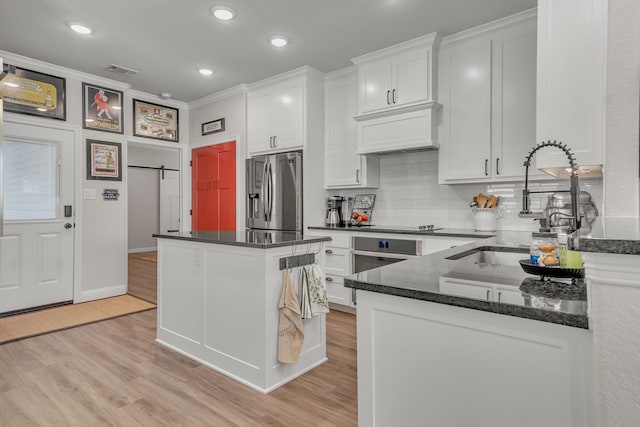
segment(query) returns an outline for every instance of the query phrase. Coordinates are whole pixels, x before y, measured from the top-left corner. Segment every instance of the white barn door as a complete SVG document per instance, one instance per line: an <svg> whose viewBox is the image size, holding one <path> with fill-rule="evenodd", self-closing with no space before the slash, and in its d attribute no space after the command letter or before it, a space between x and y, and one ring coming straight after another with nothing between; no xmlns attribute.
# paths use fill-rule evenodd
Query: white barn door
<svg viewBox="0 0 640 427"><path fill-rule="evenodd" d="M165 170L160 172L160 209L159 232L164 233L174 231L179 231L180 227L180 175L179 171L169 170Z"/></svg>
<svg viewBox="0 0 640 427"><path fill-rule="evenodd" d="M40 127L4 121L4 232L0 240L0 313L73 300L74 218L73 202L74 192L74 131Z"/></svg>

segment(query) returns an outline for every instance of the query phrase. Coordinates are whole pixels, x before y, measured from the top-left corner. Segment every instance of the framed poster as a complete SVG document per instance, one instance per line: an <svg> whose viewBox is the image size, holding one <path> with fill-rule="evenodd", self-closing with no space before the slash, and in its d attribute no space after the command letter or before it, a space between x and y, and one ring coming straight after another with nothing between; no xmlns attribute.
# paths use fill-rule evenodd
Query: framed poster
<svg viewBox="0 0 640 427"><path fill-rule="evenodd" d="M93 140L87 139L87 180L103 180L122 181L122 176L121 171L122 167L121 152L121 144L117 143Z"/></svg>
<svg viewBox="0 0 640 427"><path fill-rule="evenodd" d="M62 120L66 120L66 79L26 69L8 64L3 65L3 71L7 73L0 86L0 95L4 100L4 110L6 111Z"/></svg>
<svg viewBox="0 0 640 427"><path fill-rule="evenodd" d="M123 92L83 83L83 128L123 134L123 124L122 120L123 108Z"/></svg>
<svg viewBox="0 0 640 427"><path fill-rule="evenodd" d="M218 132L225 131L225 118L221 118L216 120L208 122L202 124L202 136Z"/></svg>
<svg viewBox="0 0 640 427"><path fill-rule="evenodd" d="M133 99L134 125L133 135L143 137L178 142L178 109L159 105L139 100Z"/></svg>

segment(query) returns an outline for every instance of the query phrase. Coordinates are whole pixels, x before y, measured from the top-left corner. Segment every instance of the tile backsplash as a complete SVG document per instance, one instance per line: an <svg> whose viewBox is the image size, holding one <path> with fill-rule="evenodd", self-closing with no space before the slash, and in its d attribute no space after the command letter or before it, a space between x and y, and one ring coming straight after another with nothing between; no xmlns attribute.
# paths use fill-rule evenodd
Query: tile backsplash
<svg viewBox="0 0 640 427"><path fill-rule="evenodd" d="M466 184L444 185L438 183L438 152L434 150L387 155L380 157L380 187L375 189L345 190L327 193L348 196L364 193L376 193L376 200L372 220L372 224L415 227L422 225L432 224L437 227L473 229L472 213L469 204L473 197L479 193L492 194L501 197L497 227L503 230L538 230L538 223L529 218L519 218L517 214L521 210L524 182L489 184ZM580 190L589 192L599 212L602 212L603 186L601 179L581 179ZM530 181L529 189L533 191L553 191L569 189L569 180L549 180L547 181ZM545 209L548 194L531 194L531 209L536 212Z"/></svg>

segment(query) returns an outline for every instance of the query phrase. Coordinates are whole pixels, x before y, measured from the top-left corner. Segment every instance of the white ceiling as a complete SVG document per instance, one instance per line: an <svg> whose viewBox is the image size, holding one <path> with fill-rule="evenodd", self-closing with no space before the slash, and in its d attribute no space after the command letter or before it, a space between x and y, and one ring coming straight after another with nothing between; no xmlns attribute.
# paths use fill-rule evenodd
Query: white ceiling
<svg viewBox="0 0 640 427"><path fill-rule="evenodd" d="M536 6L535 0L175 0L0 0L0 49L17 54L128 83L133 89L153 94L170 93L174 99L187 102L242 83L250 83L306 64L326 73L350 65L350 58L432 32L437 32L444 36ZM237 12L236 18L225 22L215 19L210 12L211 7L224 4ZM284 48L275 48L267 44L268 36L282 33L290 38L291 44ZM136 77L125 77L105 70L111 63L140 71ZM69 31L68 22L81 22L93 28L94 34L81 36ZM196 72L201 66L215 69L214 76L204 77Z"/></svg>

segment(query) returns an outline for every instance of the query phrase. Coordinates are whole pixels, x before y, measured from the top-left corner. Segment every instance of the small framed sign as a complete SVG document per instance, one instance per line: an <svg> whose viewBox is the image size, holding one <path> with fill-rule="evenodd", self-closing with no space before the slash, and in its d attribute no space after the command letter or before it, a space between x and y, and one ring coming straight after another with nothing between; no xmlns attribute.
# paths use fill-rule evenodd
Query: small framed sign
<svg viewBox="0 0 640 427"><path fill-rule="evenodd" d="M106 187L103 191L102 196L103 196L103 200L109 200L116 201L118 200L120 195L118 189L106 189Z"/></svg>
<svg viewBox="0 0 640 427"><path fill-rule="evenodd" d="M202 136L218 132L225 131L225 118L221 118L216 120L208 122L202 124Z"/></svg>
<svg viewBox="0 0 640 427"><path fill-rule="evenodd" d="M134 126L133 135L143 137L178 142L178 109L159 105L134 99L133 101L134 119Z"/></svg>
<svg viewBox="0 0 640 427"><path fill-rule="evenodd" d="M123 106L123 92L83 83L83 128L123 134L122 112Z"/></svg>
<svg viewBox="0 0 640 427"><path fill-rule="evenodd" d="M121 151L121 144L117 143L92 140L87 140L87 180L103 180L122 181L122 177L121 170L122 166Z"/></svg>

